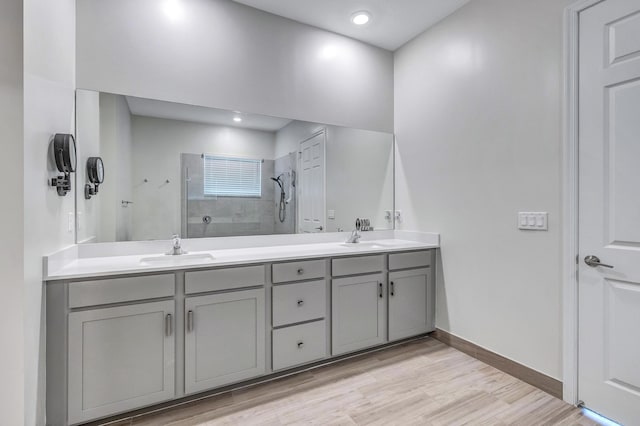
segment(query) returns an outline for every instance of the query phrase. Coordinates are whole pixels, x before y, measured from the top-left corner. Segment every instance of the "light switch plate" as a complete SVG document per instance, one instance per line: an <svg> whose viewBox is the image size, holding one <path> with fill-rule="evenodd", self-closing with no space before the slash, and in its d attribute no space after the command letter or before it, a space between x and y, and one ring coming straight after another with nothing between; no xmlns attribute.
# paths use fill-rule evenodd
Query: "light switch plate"
<svg viewBox="0 0 640 426"><path fill-rule="evenodd" d="M527 230L548 231L548 212L518 212L518 228L521 230Z"/></svg>
<svg viewBox="0 0 640 426"><path fill-rule="evenodd" d="M395 212L395 216L394 216L396 221L398 222L402 222L402 211L400 210L396 210Z"/></svg>
<svg viewBox="0 0 640 426"><path fill-rule="evenodd" d="M335 219L335 210L328 210L328 219Z"/></svg>

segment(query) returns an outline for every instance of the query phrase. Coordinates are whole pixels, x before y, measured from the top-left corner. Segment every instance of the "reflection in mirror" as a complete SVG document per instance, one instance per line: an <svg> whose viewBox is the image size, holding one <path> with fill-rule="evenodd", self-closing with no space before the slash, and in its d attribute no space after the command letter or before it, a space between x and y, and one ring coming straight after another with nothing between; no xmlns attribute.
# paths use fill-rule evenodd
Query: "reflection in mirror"
<svg viewBox="0 0 640 426"><path fill-rule="evenodd" d="M187 238L348 231L353 229L356 218L369 219L372 230L393 229L393 135L384 133L126 96L78 90L76 95L78 159L83 165L91 157L101 157L109 175L100 186L100 196L87 199L77 193L77 243L169 239L174 233ZM82 188L90 181L87 170L77 170L77 184Z"/></svg>

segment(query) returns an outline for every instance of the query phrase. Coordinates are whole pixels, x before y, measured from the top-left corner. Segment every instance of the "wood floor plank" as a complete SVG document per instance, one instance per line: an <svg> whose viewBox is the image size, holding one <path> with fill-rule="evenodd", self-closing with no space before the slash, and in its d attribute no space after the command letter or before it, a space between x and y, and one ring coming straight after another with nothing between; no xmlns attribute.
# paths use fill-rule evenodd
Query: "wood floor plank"
<svg viewBox="0 0 640 426"><path fill-rule="evenodd" d="M436 339L473 357L504 372L520 379L556 397L561 399L563 390L562 382L493 352L460 338L440 329L436 329L432 336Z"/></svg>
<svg viewBox="0 0 640 426"><path fill-rule="evenodd" d="M565 425L592 426L597 424L582 415L581 411L548 394L473 357L431 338L426 338L384 350L364 355L266 383L212 397L161 412L135 417L131 420L132 426L153 425L188 426L245 425L411 425L435 426L448 425Z"/></svg>

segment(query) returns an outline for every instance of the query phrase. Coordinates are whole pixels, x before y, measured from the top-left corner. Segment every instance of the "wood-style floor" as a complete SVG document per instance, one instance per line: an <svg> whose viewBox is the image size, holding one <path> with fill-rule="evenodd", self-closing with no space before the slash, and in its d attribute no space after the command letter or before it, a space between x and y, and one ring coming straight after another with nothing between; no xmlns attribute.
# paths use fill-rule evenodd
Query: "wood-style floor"
<svg viewBox="0 0 640 426"><path fill-rule="evenodd" d="M165 425L180 426L199 425L419 425L598 425L593 421L583 416L580 410L525 383L431 338L427 338L391 348L249 388L224 394L164 411L118 422L118 426Z"/></svg>

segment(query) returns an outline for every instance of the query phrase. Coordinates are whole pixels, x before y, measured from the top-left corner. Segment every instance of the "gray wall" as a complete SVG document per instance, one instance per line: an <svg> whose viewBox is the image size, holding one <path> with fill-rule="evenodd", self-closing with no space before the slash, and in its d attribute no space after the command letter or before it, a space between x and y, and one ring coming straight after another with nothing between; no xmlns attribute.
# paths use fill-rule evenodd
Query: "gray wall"
<svg viewBox="0 0 640 426"><path fill-rule="evenodd" d="M86 164L89 157L104 156L101 147L101 134L100 121L101 117L100 104L100 93L91 91L76 91L76 116L77 120L76 129L77 152L78 164ZM85 184L89 183L86 167L79 167L76 171L76 182L79 189L76 200L77 242L96 242L98 237L98 230L99 224L104 224L100 216L102 200L106 198L104 194L105 185L99 189L101 196L95 196L88 200L84 198L83 188Z"/></svg>
<svg viewBox="0 0 640 426"><path fill-rule="evenodd" d="M0 300L0 339L3 343L3 349L0 353L0 375L2 382L0 389L0 414L3 423L10 425L20 425L24 423L24 309L23 232L23 191L22 176L24 167L23 152L23 0L3 0L0 4L0 123L3 134L2 145L6 162L0 170L0 178L2 182L9 183L10 204L0 210L0 221L4 224L0 254L0 269L3 275L0 285L2 296ZM29 407L34 408L30 402Z"/></svg>
<svg viewBox="0 0 640 426"><path fill-rule="evenodd" d="M133 219L132 206L125 207L121 204L123 200L129 201L133 200L132 175L135 162L133 141L132 118L127 102L123 96L100 93L100 147L105 169L105 181L101 186L99 193L94 199L100 202L100 220L97 224L98 242L130 241L134 232Z"/></svg>
<svg viewBox="0 0 640 426"><path fill-rule="evenodd" d="M556 378L561 378L561 186L562 24L563 10L571 0L475 0L414 40L395 53L395 125L397 140L397 206L405 215L400 228L442 232L442 269L437 289L437 326L454 334ZM546 211L550 213L549 232L522 232L517 229L517 211Z"/></svg>
<svg viewBox="0 0 640 426"><path fill-rule="evenodd" d="M326 129L326 202L327 210L335 210L335 219L327 219L326 227L328 232L335 232L339 229L346 231L354 230L356 218L368 218L375 229L393 229L392 222L385 220L385 210L393 210L393 134L306 122L294 121L278 131L276 135L276 156L281 156L288 152L297 152L300 148L300 142L308 138L321 129Z"/></svg>
<svg viewBox="0 0 640 426"><path fill-rule="evenodd" d="M393 128L393 58L390 52L332 33L259 11L228 0L194 0L179 2L182 16L168 17L163 10L163 3L156 0L79 0L77 29L78 87L88 89L235 110L391 132Z"/></svg>
<svg viewBox="0 0 640 426"><path fill-rule="evenodd" d="M44 424L45 376L45 338L42 270L42 257L74 243L74 232L68 228L69 215L74 215L74 200L73 193L61 198L48 184L49 179L57 175L49 150L54 133L74 133L75 47L75 0L26 0L24 4L24 223L24 293L25 361L24 368L25 378L25 425Z"/></svg>
<svg viewBox="0 0 640 426"><path fill-rule="evenodd" d="M272 159L274 150L274 133L270 132L208 124L138 116L134 115L132 120L133 140L133 204L130 208L133 215L133 240L166 239L173 234L183 234L181 216L183 203L181 198L184 187L181 175L181 154L186 153L200 154L204 153L252 158Z"/></svg>

